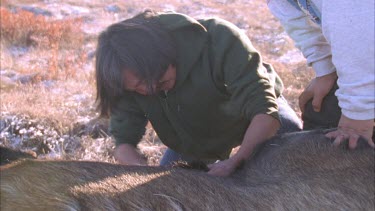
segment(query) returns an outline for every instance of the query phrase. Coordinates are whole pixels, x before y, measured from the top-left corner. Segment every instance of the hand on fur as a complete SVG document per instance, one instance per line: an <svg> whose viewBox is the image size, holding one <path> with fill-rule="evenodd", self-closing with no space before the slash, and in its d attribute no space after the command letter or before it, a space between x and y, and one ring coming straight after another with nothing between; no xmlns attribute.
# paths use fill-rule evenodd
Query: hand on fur
<svg viewBox="0 0 375 211"><path fill-rule="evenodd" d="M135 147L129 144L121 144L116 147L114 152L114 156L117 162L124 165L147 165L147 161L145 157L140 154L136 149Z"/></svg>
<svg viewBox="0 0 375 211"><path fill-rule="evenodd" d="M240 163L236 161L232 158L231 158L211 164L208 165L209 170L207 173L211 175L216 176L226 177L232 174L237 168Z"/></svg>
<svg viewBox="0 0 375 211"><path fill-rule="evenodd" d="M373 148L375 148L375 145L373 140L372 139L374 123L374 120L370 119L371 120L354 120L342 115L339 122L338 129L334 131L330 132L326 134L326 137L335 139L333 143L336 146L340 145L343 141L349 139L349 147L350 149L354 149L356 148L359 137L361 136L366 139L367 143Z"/></svg>

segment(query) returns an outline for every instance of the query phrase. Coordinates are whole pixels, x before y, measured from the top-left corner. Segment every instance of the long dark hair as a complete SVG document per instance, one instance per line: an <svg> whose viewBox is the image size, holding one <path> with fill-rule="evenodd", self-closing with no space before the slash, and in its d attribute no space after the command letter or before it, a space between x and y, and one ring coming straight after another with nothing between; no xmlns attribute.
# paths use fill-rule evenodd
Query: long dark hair
<svg viewBox="0 0 375 211"><path fill-rule="evenodd" d="M96 99L101 116L109 116L117 101L124 92L123 75L124 69L134 71L135 74L146 82L151 89L151 85L160 79L167 69L168 65L175 64L176 58L176 51L173 39L166 29L159 23L157 14L150 10L146 11L134 17L112 25L100 34L98 39L98 43L96 51L96 79L97 95Z"/></svg>

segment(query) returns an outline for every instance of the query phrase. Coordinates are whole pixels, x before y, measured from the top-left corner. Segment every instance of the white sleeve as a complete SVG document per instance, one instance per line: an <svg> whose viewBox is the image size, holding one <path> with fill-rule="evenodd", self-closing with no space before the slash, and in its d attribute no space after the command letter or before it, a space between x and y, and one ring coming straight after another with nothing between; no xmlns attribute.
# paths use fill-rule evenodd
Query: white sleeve
<svg viewBox="0 0 375 211"><path fill-rule="evenodd" d="M325 38L320 27L310 20L310 18L303 12L299 10L292 5L286 0L268 0L268 6L271 12L280 22L288 34L294 41L297 48L300 49L304 56L307 60L308 65L312 66L315 72L317 77L325 75L331 73L335 71L335 67L332 62L331 53L331 48L329 44Z"/></svg>
<svg viewBox="0 0 375 211"><path fill-rule="evenodd" d="M373 0L350 1L334 0L325 0L322 5L322 29L325 36L331 45L333 62L337 70L338 78L338 84L339 88L336 94L339 101L339 105L342 109L342 113L346 116L352 119L362 120L375 119L374 114L375 106L374 101L375 95L374 88L375 84L374 61L375 56L374 49L374 4Z"/></svg>

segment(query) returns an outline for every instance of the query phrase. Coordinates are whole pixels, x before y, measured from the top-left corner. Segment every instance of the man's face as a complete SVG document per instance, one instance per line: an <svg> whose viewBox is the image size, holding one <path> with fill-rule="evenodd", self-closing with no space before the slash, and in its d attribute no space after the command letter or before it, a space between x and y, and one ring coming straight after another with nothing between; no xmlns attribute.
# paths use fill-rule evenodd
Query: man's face
<svg viewBox="0 0 375 211"><path fill-rule="evenodd" d="M149 95L154 94L150 92L148 85L145 80L138 77L133 71L129 70L125 70L124 73L124 85L125 90L129 91L133 91L139 94L144 95ZM174 65L169 65L168 68L164 74L159 81L153 84L152 85L152 91L153 89L155 94L161 91L167 91L173 88L175 84L176 80L176 69Z"/></svg>

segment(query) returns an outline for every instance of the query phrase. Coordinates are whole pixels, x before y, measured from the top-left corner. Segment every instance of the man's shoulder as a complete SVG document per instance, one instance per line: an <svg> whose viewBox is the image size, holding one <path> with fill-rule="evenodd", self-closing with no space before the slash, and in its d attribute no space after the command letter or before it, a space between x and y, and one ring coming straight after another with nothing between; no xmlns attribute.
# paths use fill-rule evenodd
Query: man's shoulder
<svg viewBox="0 0 375 211"><path fill-rule="evenodd" d="M200 23L207 28L208 31L219 31L217 30L226 31L235 31L240 30L236 25L224 19L217 17L210 17L208 18L198 19L199 24Z"/></svg>
<svg viewBox="0 0 375 211"><path fill-rule="evenodd" d="M209 17L211 18L199 19L197 20L206 28L207 32L211 38L212 39L217 40L221 40L236 39L236 38L244 36L244 34L242 30L234 24L228 21L221 18L215 17Z"/></svg>

